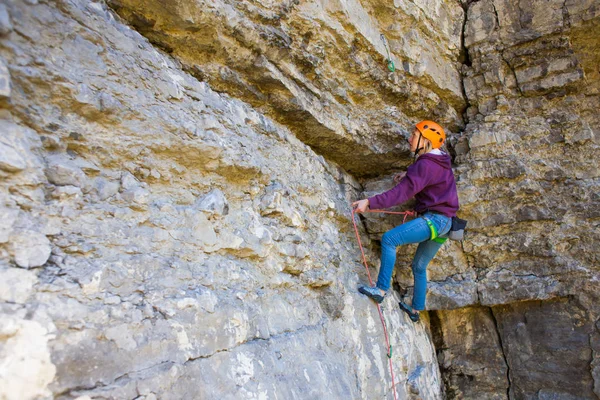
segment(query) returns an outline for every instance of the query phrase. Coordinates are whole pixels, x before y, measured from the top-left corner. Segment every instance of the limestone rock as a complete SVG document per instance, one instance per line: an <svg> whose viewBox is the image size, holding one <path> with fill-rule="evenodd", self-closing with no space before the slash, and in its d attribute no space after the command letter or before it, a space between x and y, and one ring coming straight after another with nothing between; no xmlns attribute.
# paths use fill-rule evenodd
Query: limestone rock
<svg viewBox="0 0 600 400"><path fill-rule="evenodd" d="M214 189L196 201L197 206L199 210L208 212L209 214L213 214L219 216L227 215L229 211L229 206L225 197L222 191L218 189Z"/></svg>
<svg viewBox="0 0 600 400"><path fill-rule="evenodd" d="M534 392L557 398L593 398L593 378L589 372L583 372L591 357L591 349L587 346L588 335L595 331L591 323L585 323L579 307L565 299L546 302L525 302L507 306L499 306L491 308L468 308L452 311L438 311L433 318L433 334L444 376L448 396L454 398L507 398L507 391L509 397L525 397ZM572 374L577 370L581 372Z"/></svg>
<svg viewBox="0 0 600 400"><path fill-rule="evenodd" d="M437 1L427 7L414 3L377 4L373 3L341 2L324 6L314 2L298 4L255 4L251 1L237 3L232 7L218 2L207 5L185 5L175 2L166 7L160 2L139 2L135 0L114 0L109 3L118 13L155 42L172 49L172 53L198 77L220 91L232 94L257 107L261 107L272 117L288 126L295 134L322 154L359 175L374 174L399 162L407 164L407 148L397 146L398 136L406 133L404 127L422 108L435 107L439 117L454 128L462 125L458 110L464 105L457 61L460 50L460 35L465 13L459 4ZM387 68L388 49L398 71L394 75ZM417 25L405 25L401 21L419 16ZM345 60L351 68L339 68L334 60ZM202 39L208 34L215 39L210 46ZM387 51L380 34L385 34L389 45ZM149 23L156 15L160 15L160 23ZM389 20L384 23L377 16L389 15ZM167 96L178 91L164 89ZM176 84L164 84L168 88L177 88ZM399 100L411 97L411 102Z"/></svg>
<svg viewBox="0 0 600 400"><path fill-rule="evenodd" d="M594 238L599 213L597 153L599 124L598 9L593 1L575 2L445 1L213 2L112 0L108 2L49 2L6 0L12 33L0 35L2 62L10 68L11 98L1 100L0 141L21 156L24 167L15 173L0 170L0 197L5 221L0 230L0 269L14 285L0 297L0 314L52 329L52 340L39 344L58 368L49 392L30 397L117 398L393 398L385 342L377 308L355 289L366 277L350 220L350 201L392 187L391 175L413 162L405 139L415 121L433 117L447 127L462 207L459 214L469 220L469 236L461 243L446 244L429 268L428 310L416 325L397 309L398 293L392 290L384 304L398 398L442 399L445 393L474 398L592 396L597 375L598 266ZM378 236L403 220L368 214L359 228L373 273L377 271ZM399 249L395 281L410 294L412 246ZM51 376L31 366L29 389L45 387ZM5 351L1 348L0 366L37 358ZM549 382L556 370L574 383ZM14 261L28 266L45 265L42 270L13 269ZM554 348L568 361L569 371L551 354ZM386 58L393 58L397 72L387 70ZM439 362L429 332L438 343ZM380 39L384 33L391 56Z"/></svg>
<svg viewBox="0 0 600 400"><path fill-rule="evenodd" d="M0 326L0 358L5 361L0 365L0 383L3 398L9 400L34 399L51 395L48 386L55 377L56 369L51 361L48 343L49 337L46 330L38 322L16 318L9 315L2 315L3 322Z"/></svg>
<svg viewBox="0 0 600 400"><path fill-rule="evenodd" d="M39 272L39 282L30 289L24 276L19 276L18 313L42 308L48 314L31 313L32 320L57 326L49 351L58 368L51 394L68 393L74 397L195 397L200 389L208 397L256 397L268 390L269 396L292 398L306 394L360 397L367 393L390 395L383 343L375 309L347 287L358 279L348 237L338 226L349 223L341 208L359 187L355 179L299 141L289 129L242 102L214 90L185 73L175 61L161 53L99 3L64 3L61 7L8 1L17 34L1 54L15 70L13 84L17 85L8 108L19 118L5 130L21 140L17 146L28 167L1 184L1 190L25 215L6 230L22 232L24 223L31 232L46 219L60 222L59 229L51 229L54 254ZM398 371L416 370L410 385L431 398L440 398L440 380L431 344L424 330L408 332L420 346L404 348L393 356ZM282 182L280 197L264 202L274 206L261 216L261 198L271 181ZM392 312L393 342L399 343L407 325ZM283 271L288 258L303 261L299 275ZM48 178L19 177L25 173L45 171L36 155L46 158ZM279 253L277 238L290 237L291 256ZM221 187L204 202L196 203L197 196ZM29 243L18 243L17 249L31 255ZM263 65L277 76L277 67L266 60ZM326 307L320 301L322 291L329 291ZM200 387L187 383L208 377ZM39 147L31 146L40 135L45 138ZM280 373L297 378L282 382ZM203 209L216 212L210 220ZM298 91L298 98L312 99ZM339 186L349 184L342 194Z"/></svg>
<svg viewBox="0 0 600 400"><path fill-rule="evenodd" d="M103 201L115 195L119 192L120 186L119 182L110 181L106 179L102 178L97 178L94 184L94 188L98 196L99 200Z"/></svg>
<svg viewBox="0 0 600 400"><path fill-rule="evenodd" d="M36 139L36 134L31 130L4 119L0 119L0 170L11 172L15 172L22 171L29 167L38 168L40 164L36 156L32 151L39 143ZM21 178L25 182L29 177L25 176Z"/></svg>
<svg viewBox="0 0 600 400"><path fill-rule="evenodd" d="M7 98L11 96L11 84L10 73L7 67L4 62L0 58L0 97L4 97ZM1 21L2 17L2 12L0 8L0 33L2 28L2 23Z"/></svg>
<svg viewBox="0 0 600 400"><path fill-rule="evenodd" d="M81 201L83 196L81 189L75 186L71 186L60 186L55 188L52 192L51 197L60 200L73 199Z"/></svg>
<svg viewBox="0 0 600 400"><path fill-rule="evenodd" d="M134 187L134 188L126 190L120 195L126 202L130 203L134 207L144 207L149 201L150 192L142 187Z"/></svg>
<svg viewBox="0 0 600 400"><path fill-rule="evenodd" d="M17 219L19 212L18 210L12 208L2 207L0 210L0 243L6 243L9 239L11 233L13 229L13 226Z"/></svg>
<svg viewBox="0 0 600 400"><path fill-rule="evenodd" d="M222 231L222 239L219 239L218 246L228 250L242 257L250 257L257 256L263 258L268 256L273 246L273 240L271 231L262 223L259 217L256 213L249 211L241 211L237 212L232 212L223 219L223 225L227 228Z"/></svg>
<svg viewBox="0 0 600 400"><path fill-rule="evenodd" d="M22 304L25 303L33 291L33 285L38 281L34 272L15 268L7 268L5 269L0 269L0 301Z"/></svg>
<svg viewBox="0 0 600 400"><path fill-rule="evenodd" d="M212 248L213 246L217 244L217 237L211 223L203 213L197 213L193 218L192 226L191 230L192 234L192 239L198 242L202 246L208 249Z"/></svg>
<svg viewBox="0 0 600 400"><path fill-rule="evenodd" d="M121 177L121 186L123 190L128 190L136 188L140 186L140 182L130 173L128 172L124 172Z"/></svg>
<svg viewBox="0 0 600 400"><path fill-rule="evenodd" d="M585 321L584 311L576 304L565 299L543 303L533 302L495 308L493 313L497 313L498 329L504 343L512 343L504 349L510 370L510 397L526 397L534 393L540 393L544 396L559 398L567 398L571 397L594 398L594 381L588 366L593 357L589 344L589 336L594 330L593 323Z"/></svg>
<svg viewBox="0 0 600 400"><path fill-rule="evenodd" d="M44 265L50 256L51 252L50 242L45 235L34 231L21 230L15 231L10 235L9 241L11 245L14 256L15 263L20 267L25 268L32 268Z"/></svg>
<svg viewBox="0 0 600 400"><path fill-rule="evenodd" d="M428 292L427 297L428 309L435 310L441 310L439 309L449 310L476 304L480 301L477 283L472 280L474 279L464 278L461 274L459 279L454 279L450 278L442 282L431 281L428 285Z"/></svg>
<svg viewBox="0 0 600 400"><path fill-rule="evenodd" d="M507 399L506 393L511 383L508 375L509 367L506 363L502 347L502 339L498 334L495 320L489 309L483 308L465 308L454 311L438 311L432 316L433 326L432 334L438 350L438 357L443 374L448 398L466 398L471 399L482 398Z"/></svg>
<svg viewBox="0 0 600 400"><path fill-rule="evenodd" d="M290 193L278 183L276 183L266 188L266 193L261 197L260 204L261 215L273 215L281 218L288 226L301 227L303 224L302 218L299 212L292 207L291 203L288 199Z"/></svg>
<svg viewBox="0 0 600 400"><path fill-rule="evenodd" d="M13 27L10 20L10 16L8 12L7 8L5 4L0 4L0 35L5 35L9 33L13 30Z"/></svg>
<svg viewBox="0 0 600 400"><path fill-rule="evenodd" d="M46 170L46 175L50 183L61 186L69 185L79 187L83 187L87 179L86 175L79 167L69 160L65 158L50 158L48 166Z"/></svg>

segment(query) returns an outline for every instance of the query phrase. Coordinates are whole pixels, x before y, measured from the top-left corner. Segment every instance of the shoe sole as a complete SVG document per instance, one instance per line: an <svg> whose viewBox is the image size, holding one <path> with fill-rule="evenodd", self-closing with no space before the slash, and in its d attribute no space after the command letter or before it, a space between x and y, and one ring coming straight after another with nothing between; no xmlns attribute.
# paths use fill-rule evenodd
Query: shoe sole
<svg viewBox="0 0 600 400"><path fill-rule="evenodd" d="M379 295L374 295L366 291L361 287L357 290L361 293L367 296L379 304L383 302L384 298L383 296Z"/></svg>
<svg viewBox="0 0 600 400"><path fill-rule="evenodd" d="M419 322L420 318L420 315L411 313L411 312L407 305L402 302L399 302L399 306L401 310L408 314L409 318L414 322Z"/></svg>

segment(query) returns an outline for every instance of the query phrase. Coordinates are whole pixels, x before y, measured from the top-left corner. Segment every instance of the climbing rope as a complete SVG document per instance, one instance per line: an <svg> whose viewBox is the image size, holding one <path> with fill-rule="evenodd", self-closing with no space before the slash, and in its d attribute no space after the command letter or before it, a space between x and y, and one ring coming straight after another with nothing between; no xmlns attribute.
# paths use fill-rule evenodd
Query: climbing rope
<svg viewBox="0 0 600 400"><path fill-rule="evenodd" d="M387 349L387 353L392 381L392 390L395 400L397 400L395 385L395 379L392 362L392 347L389 341L389 337L387 327L380 304L377 304L379 315L382 323ZM356 212L352 208L352 219L356 236L361 252L363 263L366 269L370 285L373 286L373 282L369 270L357 225L355 216ZM416 213L412 211L396 212L381 210L368 210L364 212L393 214L400 215L404 215L403 223L406 222L406 218L409 216L416 216Z"/></svg>
<svg viewBox="0 0 600 400"><path fill-rule="evenodd" d="M386 60L388 69L392 72L395 72L395 67L394 63L391 58L386 39L384 35L382 34L380 34L380 39L381 39L386 50L387 56L388 57Z"/></svg>

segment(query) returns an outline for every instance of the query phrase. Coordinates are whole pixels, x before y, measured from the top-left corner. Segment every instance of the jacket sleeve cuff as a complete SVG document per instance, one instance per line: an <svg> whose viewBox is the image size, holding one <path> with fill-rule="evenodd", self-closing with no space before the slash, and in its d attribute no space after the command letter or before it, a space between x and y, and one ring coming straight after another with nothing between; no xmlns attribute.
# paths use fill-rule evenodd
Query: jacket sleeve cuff
<svg viewBox="0 0 600 400"><path fill-rule="evenodd" d="M377 196L373 196L373 197L368 198L369 202L369 208L372 209L378 209L380 208L380 204L377 200Z"/></svg>

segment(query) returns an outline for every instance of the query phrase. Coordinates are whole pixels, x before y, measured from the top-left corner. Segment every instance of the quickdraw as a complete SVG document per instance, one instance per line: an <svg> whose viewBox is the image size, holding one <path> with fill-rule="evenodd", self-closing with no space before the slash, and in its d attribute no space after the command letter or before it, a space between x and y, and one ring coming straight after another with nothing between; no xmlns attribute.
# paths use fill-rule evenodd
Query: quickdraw
<svg viewBox="0 0 600 400"><path fill-rule="evenodd" d="M395 65L392 59L391 58L386 39L384 35L382 34L381 33L380 37L386 50L387 55L387 59L386 60L388 69L392 72L395 72Z"/></svg>

